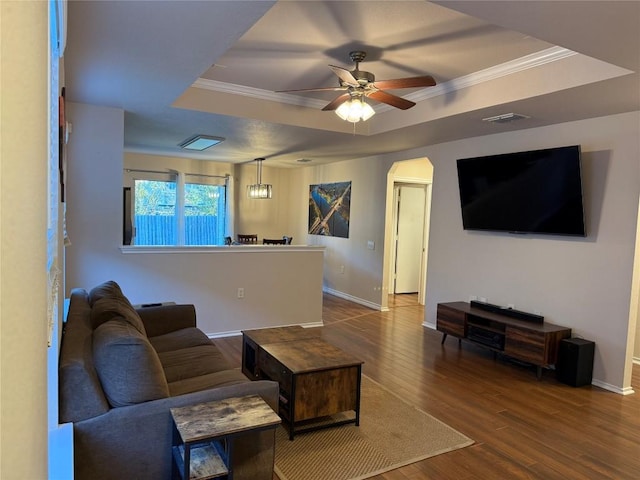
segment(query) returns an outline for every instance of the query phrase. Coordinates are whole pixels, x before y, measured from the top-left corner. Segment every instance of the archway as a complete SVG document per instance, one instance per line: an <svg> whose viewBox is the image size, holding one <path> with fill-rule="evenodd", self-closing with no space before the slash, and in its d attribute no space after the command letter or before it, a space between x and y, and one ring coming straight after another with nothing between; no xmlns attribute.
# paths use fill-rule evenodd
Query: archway
<svg viewBox="0 0 640 480"><path fill-rule="evenodd" d="M427 157L414 159L396 162L391 167L387 175L387 184L385 218L385 235L382 285L383 283L383 293L381 301L381 310L388 310L388 294L393 292L393 285L396 269L397 247L398 243L397 234L399 203L397 195L402 186L416 186L424 188L424 215L422 227L421 250L419 258L414 260L419 263L418 302L424 306L425 299L427 264L431 198L431 186L433 178L433 166Z"/></svg>

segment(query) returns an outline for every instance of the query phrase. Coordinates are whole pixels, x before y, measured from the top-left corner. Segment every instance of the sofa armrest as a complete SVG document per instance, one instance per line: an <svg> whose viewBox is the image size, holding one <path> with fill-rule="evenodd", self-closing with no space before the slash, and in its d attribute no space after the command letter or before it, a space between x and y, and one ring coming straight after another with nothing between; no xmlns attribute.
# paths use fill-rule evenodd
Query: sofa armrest
<svg viewBox="0 0 640 480"><path fill-rule="evenodd" d="M74 423L74 468L76 480L113 480L141 478L171 479L173 426L170 408L179 407L228 398L255 394L260 395L276 412L278 401L278 383L270 381L249 381L236 384L148 402L130 406L114 408L100 416ZM234 479L241 480L273 479L269 467L273 468L273 433L268 431L248 434L234 440L234 469ZM261 467L257 467L256 462L260 457L263 461Z"/></svg>
<svg viewBox="0 0 640 480"><path fill-rule="evenodd" d="M194 305L188 304L174 305L158 305L136 308L137 313L140 315L148 337L152 337L168 333L185 328L196 327L196 313Z"/></svg>

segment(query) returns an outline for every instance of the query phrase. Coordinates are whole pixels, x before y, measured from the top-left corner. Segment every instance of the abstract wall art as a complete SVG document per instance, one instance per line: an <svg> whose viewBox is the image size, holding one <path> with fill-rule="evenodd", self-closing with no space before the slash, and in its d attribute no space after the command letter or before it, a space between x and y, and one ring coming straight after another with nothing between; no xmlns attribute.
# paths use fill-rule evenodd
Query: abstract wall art
<svg viewBox="0 0 640 480"><path fill-rule="evenodd" d="M309 228L308 233L314 235L332 236L345 238L349 238L350 210L351 181L344 182L310 185L309 190Z"/></svg>

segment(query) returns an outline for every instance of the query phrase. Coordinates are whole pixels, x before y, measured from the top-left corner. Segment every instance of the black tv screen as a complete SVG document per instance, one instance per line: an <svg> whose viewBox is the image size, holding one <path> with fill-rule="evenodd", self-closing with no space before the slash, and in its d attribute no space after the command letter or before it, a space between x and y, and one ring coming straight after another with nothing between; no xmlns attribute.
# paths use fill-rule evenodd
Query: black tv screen
<svg viewBox="0 0 640 480"><path fill-rule="evenodd" d="M581 174L581 151L578 145L563 147L462 159L457 160L457 165L463 224L464 230L481 230L506 232L585 236Z"/></svg>

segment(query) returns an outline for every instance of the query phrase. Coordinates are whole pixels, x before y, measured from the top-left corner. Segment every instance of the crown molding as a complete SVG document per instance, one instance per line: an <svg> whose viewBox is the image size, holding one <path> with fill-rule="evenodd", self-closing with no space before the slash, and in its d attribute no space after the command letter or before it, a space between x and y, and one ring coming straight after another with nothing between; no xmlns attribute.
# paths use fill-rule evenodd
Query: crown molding
<svg viewBox="0 0 640 480"><path fill-rule="evenodd" d="M432 98L500 78L567 58L577 54L577 53L562 47L556 46L537 52L442 83L407 95L402 97L417 103ZM202 78L198 78L192 85L193 88L209 90L299 106L321 109L326 105L326 101L304 97L297 95L285 93L279 93L257 88L211 80ZM393 110L390 105L377 105L372 107L378 113Z"/></svg>
<svg viewBox="0 0 640 480"><path fill-rule="evenodd" d="M577 54L577 53L562 47L552 47L541 51L507 62L460 77L451 80L435 86L431 88L415 92L405 98L415 101L420 101L486 82L490 81L567 58Z"/></svg>
<svg viewBox="0 0 640 480"><path fill-rule="evenodd" d="M577 53L562 47L556 46L537 52L463 76L456 78L438 85L408 94L405 98L416 103L442 95L449 94L456 91L476 85L491 81L530 69L535 68L576 55ZM385 105L376 110L377 113L393 110L393 107Z"/></svg>
<svg viewBox="0 0 640 480"><path fill-rule="evenodd" d="M191 87L243 96L282 103L313 108L321 108L325 106L327 102L325 101L284 93L274 92L262 89L212 80L202 78L198 78Z"/></svg>

